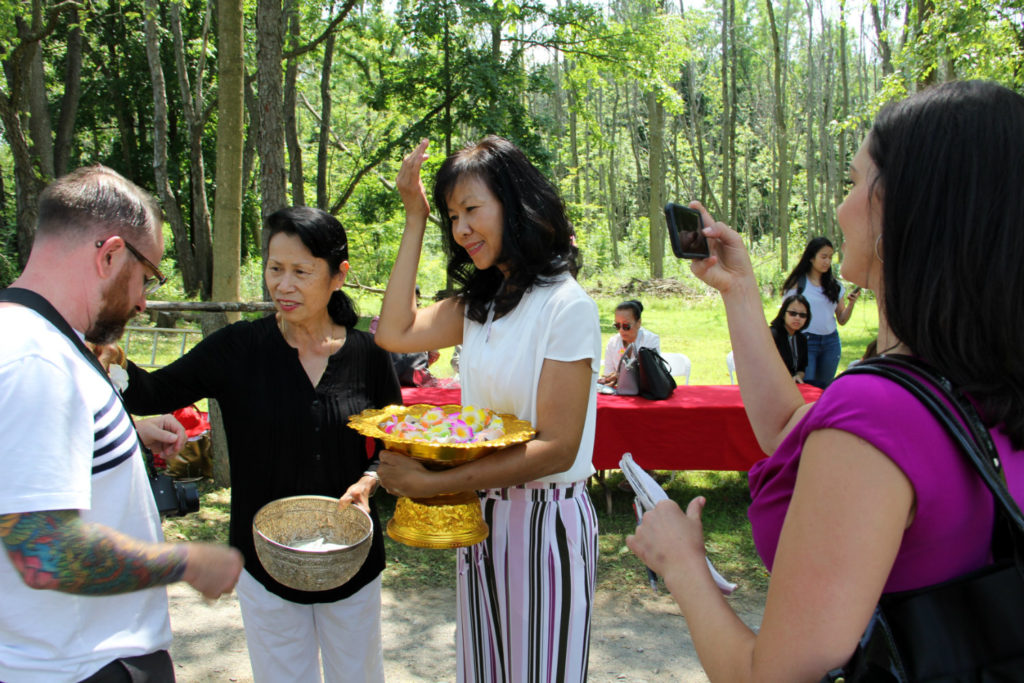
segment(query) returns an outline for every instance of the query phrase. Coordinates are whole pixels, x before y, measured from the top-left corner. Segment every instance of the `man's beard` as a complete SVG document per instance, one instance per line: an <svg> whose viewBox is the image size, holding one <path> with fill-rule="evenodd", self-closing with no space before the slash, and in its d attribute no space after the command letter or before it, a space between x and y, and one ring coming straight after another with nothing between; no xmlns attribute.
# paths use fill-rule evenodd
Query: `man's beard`
<svg viewBox="0 0 1024 683"><path fill-rule="evenodd" d="M91 343L98 344L110 344L116 342L122 335L127 324L136 314L135 307L130 304L128 294L129 281L132 275L132 270L126 266L106 290L100 311L90 327L85 331L85 339Z"/></svg>

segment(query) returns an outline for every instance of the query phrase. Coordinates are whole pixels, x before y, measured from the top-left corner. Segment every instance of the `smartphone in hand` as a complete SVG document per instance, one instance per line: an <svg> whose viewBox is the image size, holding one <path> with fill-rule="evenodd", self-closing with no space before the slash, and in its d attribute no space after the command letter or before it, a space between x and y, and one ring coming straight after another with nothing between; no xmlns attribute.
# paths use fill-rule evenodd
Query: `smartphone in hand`
<svg viewBox="0 0 1024 683"><path fill-rule="evenodd" d="M669 202L665 207L665 213L669 236L673 252L677 258L698 259L707 258L710 254L707 240L702 231L703 227L702 217L699 212L686 206Z"/></svg>

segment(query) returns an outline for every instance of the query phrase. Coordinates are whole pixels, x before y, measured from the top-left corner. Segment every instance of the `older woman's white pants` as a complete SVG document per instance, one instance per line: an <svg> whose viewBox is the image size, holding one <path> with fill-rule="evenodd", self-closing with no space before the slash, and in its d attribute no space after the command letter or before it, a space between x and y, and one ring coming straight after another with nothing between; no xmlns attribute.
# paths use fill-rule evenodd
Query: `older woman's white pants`
<svg viewBox="0 0 1024 683"><path fill-rule="evenodd" d="M236 587L255 683L342 683L378 683L384 680L381 626L381 577L377 578L350 597L336 602L305 605L285 600L267 590L247 572L243 571ZM323 676L321 680L321 658L323 666Z"/></svg>

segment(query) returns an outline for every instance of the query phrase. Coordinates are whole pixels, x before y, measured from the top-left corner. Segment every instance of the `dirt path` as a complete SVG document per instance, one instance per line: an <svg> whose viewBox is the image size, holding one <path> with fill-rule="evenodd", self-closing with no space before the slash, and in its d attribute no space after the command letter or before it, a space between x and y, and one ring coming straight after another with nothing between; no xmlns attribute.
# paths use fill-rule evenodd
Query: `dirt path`
<svg viewBox="0 0 1024 683"><path fill-rule="evenodd" d="M639 591L634 594L601 593L597 596L593 621L589 680L595 683L686 683L707 681L696 656L688 630L674 602L666 595ZM389 683L441 683L455 680L454 611L454 589L444 588L401 594L387 588L383 592L383 625L385 672ZM171 620L175 640L171 650L179 683L215 681L249 682L253 681L237 601L233 595L209 605L193 590L180 582L169 589ZM738 595L732 604L751 627L760 624L763 595Z"/></svg>

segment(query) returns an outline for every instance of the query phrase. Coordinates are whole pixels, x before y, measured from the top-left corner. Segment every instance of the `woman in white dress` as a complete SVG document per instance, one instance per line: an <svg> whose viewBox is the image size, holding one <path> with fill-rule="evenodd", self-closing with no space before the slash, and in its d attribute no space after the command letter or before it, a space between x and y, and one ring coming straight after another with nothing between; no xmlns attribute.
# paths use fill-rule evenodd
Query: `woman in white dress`
<svg viewBox="0 0 1024 683"><path fill-rule="evenodd" d="M414 286L430 206L419 175L428 143L425 139L404 161L396 183L406 210L406 226L384 299L376 338L379 345L398 353L460 345L462 403L526 418L536 427L536 439L455 468L433 472L407 457L384 450L379 472L382 483L393 494L419 497L476 489L491 534L484 542L459 550L457 586L457 675L459 681L586 681L597 550L597 519L586 489L591 463L596 420L596 379L599 369L601 340L597 306L574 279L579 263L571 225L555 188L512 143L492 135L451 155L438 169L433 194L456 295L420 310L415 307Z"/></svg>

